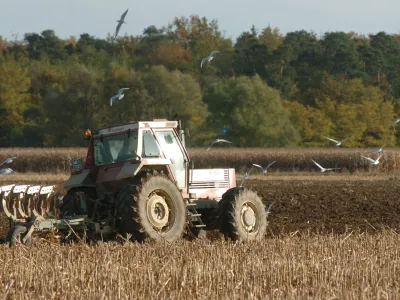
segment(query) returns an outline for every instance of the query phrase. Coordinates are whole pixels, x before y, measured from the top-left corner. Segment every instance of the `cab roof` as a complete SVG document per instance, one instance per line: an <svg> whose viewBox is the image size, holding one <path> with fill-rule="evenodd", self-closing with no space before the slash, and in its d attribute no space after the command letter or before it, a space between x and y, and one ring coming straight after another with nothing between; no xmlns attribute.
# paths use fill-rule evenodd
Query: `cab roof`
<svg viewBox="0 0 400 300"><path fill-rule="evenodd" d="M129 130L132 130L140 128L177 128L178 126L178 121L170 121L166 119L154 119L150 121L141 121L137 122L133 121L126 124L122 124L114 125L106 127L99 129L96 131L96 135L97 135L104 134L102 135L112 134L117 132L121 132Z"/></svg>

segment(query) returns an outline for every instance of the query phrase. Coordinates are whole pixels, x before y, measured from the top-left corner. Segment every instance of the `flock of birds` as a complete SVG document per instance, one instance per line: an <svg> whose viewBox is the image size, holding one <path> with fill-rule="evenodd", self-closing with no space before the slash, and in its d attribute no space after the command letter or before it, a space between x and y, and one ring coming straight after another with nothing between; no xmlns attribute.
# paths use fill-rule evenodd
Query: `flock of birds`
<svg viewBox="0 0 400 300"><path fill-rule="evenodd" d="M117 20L118 23L116 29L114 37L114 39L117 37L119 32L122 25L122 24L126 24L128 22L125 22L125 18L128 12L128 8L121 16L119 20ZM119 88L118 93L110 98L110 105L111 107L116 99L121 100L125 97L123 93L125 90L129 90L129 88ZM209 55L201 60L200 65L201 69L202 68L204 63L209 62L213 59L214 55L220 52L221 51L215 50L217 51L211 51Z"/></svg>

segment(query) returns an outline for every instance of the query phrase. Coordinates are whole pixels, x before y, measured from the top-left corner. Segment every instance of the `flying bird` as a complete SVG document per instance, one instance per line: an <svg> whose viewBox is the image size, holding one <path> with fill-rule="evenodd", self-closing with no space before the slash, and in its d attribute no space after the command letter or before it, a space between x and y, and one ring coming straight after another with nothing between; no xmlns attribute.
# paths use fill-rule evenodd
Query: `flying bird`
<svg viewBox="0 0 400 300"><path fill-rule="evenodd" d="M125 23L126 25L126 22L124 22L125 17L128 11L128 9L121 15L120 20L117 20L118 24L116 28L115 37L113 38L116 38L122 25L123 24Z"/></svg>
<svg viewBox="0 0 400 300"><path fill-rule="evenodd" d="M395 129L395 125L400 122L400 118L398 119L397 119L394 121L392 125L393 125L394 131Z"/></svg>
<svg viewBox="0 0 400 300"><path fill-rule="evenodd" d="M232 144L232 142L230 142L224 139L215 139L212 143L207 150L208 152L212 146L216 143L221 142L228 143Z"/></svg>
<svg viewBox="0 0 400 300"><path fill-rule="evenodd" d="M329 171L334 170L341 169L339 168L325 168L323 167L312 159L312 160L321 170L321 172Z"/></svg>
<svg viewBox="0 0 400 300"><path fill-rule="evenodd" d="M203 65L206 62L208 62L212 60L213 59L213 55L214 55L220 52L221 51L214 51L210 52L209 56L206 57L201 60L201 69Z"/></svg>
<svg viewBox="0 0 400 300"><path fill-rule="evenodd" d="M371 152L379 153L383 153L384 151L384 147L388 144L385 144L385 145Z"/></svg>
<svg viewBox="0 0 400 300"><path fill-rule="evenodd" d="M253 164L253 166L255 166L263 170L263 174L267 173L269 167L275 163L277 161L274 161L268 165L265 169L261 166L257 164Z"/></svg>
<svg viewBox="0 0 400 300"><path fill-rule="evenodd" d="M1 163L0 162L0 166L7 163L8 164L12 163L14 159L18 158L18 156L16 156L8 158Z"/></svg>
<svg viewBox="0 0 400 300"><path fill-rule="evenodd" d="M124 94L123 93L124 91L130 89L128 88L121 88L120 90L119 88L118 94L111 97L110 101L110 105L111 107L113 103L116 99L120 100L124 98Z"/></svg>
<svg viewBox="0 0 400 300"><path fill-rule="evenodd" d="M335 140L331 138L325 137L327 139L336 143L336 146L339 146L345 141L349 139L344 139L340 141Z"/></svg>
<svg viewBox="0 0 400 300"><path fill-rule="evenodd" d="M361 155L361 157L365 158L366 159L371 162L372 165L377 165L379 164L379 160L382 156L383 154L384 153L380 154L378 158L376 160L370 159L372 158L366 157Z"/></svg>
<svg viewBox="0 0 400 300"><path fill-rule="evenodd" d="M10 168L6 168L4 169L0 169L0 175L7 175L13 173L15 173L15 171Z"/></svg>
<svg viewBox="0 0 400 300"><path fill-rule="evenodd" d="M267 217L270 213L270 210L273 205L275 202L275 201L271 203L266 211L266 212Z"/></svg>
<svg viewBox="0 0 400 300"><path fill-rule="evenodd" d="M240 187L242 187L245 180L248 179L249 176L251 172L254 167L259 167L263 168L261 166L256 164L252 164L252 167L248 170L250 171L246 172L240 185Z"/></svg>

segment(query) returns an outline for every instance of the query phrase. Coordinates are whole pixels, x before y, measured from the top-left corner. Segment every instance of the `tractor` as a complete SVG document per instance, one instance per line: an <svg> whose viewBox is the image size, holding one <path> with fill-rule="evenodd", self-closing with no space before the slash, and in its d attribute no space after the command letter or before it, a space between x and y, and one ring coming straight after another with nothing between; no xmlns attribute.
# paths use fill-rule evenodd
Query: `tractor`
<svg viewBox="0 0 400 300"><path fill-rule="evenodd" d="M150 121L139 121L97 129L86 129L85 138L88 147L85 165L78 159L72 160L71 175L64 185L67 192L65 196L54 195L52 187L36 187L36 193L26 193L34 187L24 186L8 186L1 190L2 206L12 222L7 238L12 245L19 242L27 244L31 242L31 237L34 232L56 230L70 237L83 235L95 239L115 238L119 236L141 242L148 240L173 242L185 235L193 237L201 237L209 230L218 230L228 239L244 241L259 240L264 237L267 226L267 216L264 204L255 191L236 186L235 168L194 169L194 161L190 160L185 144L185 136L180 121L173 121L165 119L154 119Z"/></svg>

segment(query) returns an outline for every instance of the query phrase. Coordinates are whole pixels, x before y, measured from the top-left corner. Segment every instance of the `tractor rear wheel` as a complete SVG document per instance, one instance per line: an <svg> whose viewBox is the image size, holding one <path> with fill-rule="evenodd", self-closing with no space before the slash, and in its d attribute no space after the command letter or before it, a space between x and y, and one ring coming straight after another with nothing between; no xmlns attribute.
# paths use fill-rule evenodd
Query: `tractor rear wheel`
<svg viewBox="0 0 400 300"><path fill-rule="evenodd" d="M164 240L170 242L177 240L182 237L186 224L186 208L181 193L175 184L167 177L163 175L155 175L147 174L141 179L141 184L135 185L129 184L123 187L117 197L117 205L120 227L122 234L131 234L135 240L142 242L148 239L158 241Z"/></svg>
<svg viewBox="0 0 400 300"><path fill-rule="evenodd" d="M246 241L259 240L263 239L266 232L267 224L267 218L264 205L261 199L254 191L248 190L244 190L235 188L226 192L220 202L220 211L219 220L221 233L223 233L225 237L233 240Z"/></svg>

